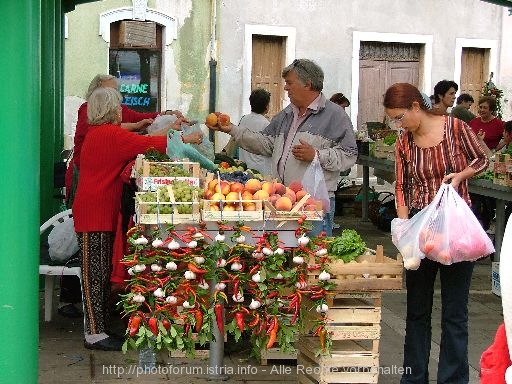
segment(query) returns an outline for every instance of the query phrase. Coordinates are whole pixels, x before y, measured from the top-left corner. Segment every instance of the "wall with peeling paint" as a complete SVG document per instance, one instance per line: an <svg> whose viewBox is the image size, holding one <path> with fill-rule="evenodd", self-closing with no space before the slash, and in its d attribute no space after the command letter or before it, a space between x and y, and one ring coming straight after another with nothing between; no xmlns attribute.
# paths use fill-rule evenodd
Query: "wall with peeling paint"
<svg viewBox="0 0 512 384"><path fill-rule="evenodd" d="M294 31L294 47L286 62L290 62L296 57L310 58L318 62L325 71L324 93L328 95L339 91L357 97L358 87L354 57L358 55L354 48L355 34L360 33L429 36L432 41L431 63L420 76L424 79L423 89L429 94L436 82L442 79L456 79L456 53L457 39L484 39L495 43L498 51L495 78L497 84L511 93L510 73L502 69L510 65L499 60L510 60L510 56L502 53L502 36L505 32L503 18L508 17L504 8L477 0L456 0L448 2L444 0L373 0L369 2L358 0L265 0L252 1L232 0L216 0L217 22L217 102L216 109L230 114L232 121L237 122L249 108L246 96L250 81L251 58L246 56L248 40L244 33L249 25L265 28L282 28ZM177 39L165 48L164 56L166 104L168 108L178 108L191 117L202 121L208 112L210 43L211 36L212 0L150 0L148 6L172 16L177 22ZM98 34L98 15L108 9L133 6L130 0L105 0L77 6L75 11L68 13L68 35L65 54L65 95L83 95L91 78L98 72L106 72L108 64L108 45ZM354 117L358 105L354 103L349 113ZM228 139L222 136L219 146ZM501 69L505 76L501 77Z"/></svg>

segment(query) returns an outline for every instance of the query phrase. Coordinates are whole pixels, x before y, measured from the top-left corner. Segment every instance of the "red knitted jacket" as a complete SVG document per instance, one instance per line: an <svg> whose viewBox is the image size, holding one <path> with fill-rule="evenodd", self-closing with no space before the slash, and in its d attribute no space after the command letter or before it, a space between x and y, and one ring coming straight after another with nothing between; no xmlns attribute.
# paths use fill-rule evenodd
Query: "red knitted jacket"
<svg viewBox="0 0 512 384"><path fill-rule="evenodd" d="M115 231L119 212L123 181L120 175L127 163L135 158L137 154L142 153L152 147L165 154L167 141L166 136L143 136L124 130L119 125L105 124L97 126L91 126L85 138L80 156L81 160L80 176L73 206L73 212L76 232Z"/></svg>
<svg viewBox="0 0 512 384"><path fill-rule="evenodd" d="M80 168L80 156L83 142L90 126L88 123L87 112L87 101L79 107L78 116L74 138L73 160L79 170ZM144 113L135 111L122 104L122 123L135 123L148 118L156 118L159 114L159 112L154 112Z"/></svg>

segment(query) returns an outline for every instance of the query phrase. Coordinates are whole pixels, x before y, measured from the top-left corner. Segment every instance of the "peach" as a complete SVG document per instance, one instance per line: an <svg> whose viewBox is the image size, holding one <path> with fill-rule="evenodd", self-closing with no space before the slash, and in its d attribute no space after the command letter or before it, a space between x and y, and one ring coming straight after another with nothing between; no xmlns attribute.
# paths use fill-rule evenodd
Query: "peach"
<svg viewBox="0 0 512 384"><path fill-rule="evenodd" d="M237 192L229 192L226 196L226 198L224 199L231 201L238 201L239 199L239 193Z"/></svg>
<svg viewBox="0 0 512 384"><path fill-rule="evenodd" d="M275 206L276 201L281 197L281 196L277 194L274 194L270 196L269 200L271 204Z"/></svg>
<svg viewBox="0 0 512 384"><path fill-rule="evenodd" d="M215 188L218 182L218 180L216 179L212 179L212 180L208 182L208 187L207 185L208 190L210 190L214 192L215 192Z"/></svg>
<svg viewBox="0 0 512 384"><path fill-rule="evenodd" d="M261 190L262 190L268 193L269 196L273 194L274 194L274 186L272 182L271 182L266 181L261 184Z"/></svg>
<svg viewBox="0 0 512 384"><path fill-rule="evenodd" d="M227 195L230 191L230 183L226 181L222 180L220 181L220 185L216 185L215 188L215 192L219 192L223 194L223 195Z"/></svg>
<svg viewBox="0 0 512 384"><path fill-rule="evenodd" d="M245 211L255 211L256 209L256 204L252 202L248 202L243 204L243 207Z"/></svg>
<svg viewBox="0 0 512 384"><path fill-rule="evenodd" d="M216 114L215 113L212 113L208 114L205 120L206 125L212 126L216 126L218 123L218 118Z"/></svg>
<svg viewBox="0 0 512 384"><path fill-rule="evenodd" d="M242 200L253 200L253 195L252 193L248 191L244 191L242 194Z"/></svg>
<svg viewBox="0 0 512 384"><path fill-rule="evenodd" d="M231 204L224 204L222 209L224 210L222 211L235 211L235 206Z"/></svg>
<svg viewBox="0 0 512 384"><path fill-rule="evenodd" d="M217 192L219 193L215 193L211 198L211 200L215 201L224 200L225 200L225 195L221 193Z"/></svg>
<svg viewBox="0 0 512 384"><path fill-rule="evenodd" d="M300 181L292 181L292 183L290 183L289 188L296 192L300 190L304 188L303 187Z"/></svg>
<svg viewBox="0 0 512 384"><path fill-rule="evenodd" d="M304 190L300 190L296 192L296 200L299 201L308 193Z"/></svg>
<svg viewBox="0 0 512 384"><path fill-rule="evenodd" d="M245 187L244 186L242 183L238 182L233 182L230 186L230 191L233 192L244 192Z"/></svg>
<svg viewBox="0 0 512 384"><path fill-rule="evenodd" d="M209 200L211 200L211 198L215 193L215 192L209 189L204 192L204 199Z"/></svg>
<svg viewBox="0 0 512 384"><path fill-rule="evenodd" d="M286 188L283 184L278 182L274 182L274 193L277 194L282 195L286 193Z"/></svg>
<svg viewBox="0 0 512 384"><path fill-rule="evenodd" d="M290 200L288 196L281 196L276 202L275 206L277 210L284 211L290 211L293 205L291 200Z"/></svg>
<svg viewBox="0 0 512 384"><path fill-rule="evenodd" d="M255 192L253 196L255 200L268 200L270 196L269 195L267 192L262 190L259 190Z"/></svg>
<svg viewBox="0 0 512 384"><path fill-rule="evenodd" d="M286 193L282 196L285 196L289 198L293 205L294 203L295 205L296 199L295 193L291 192L293 193Z"/></svg>
<svg viewBox="0 0 512 384"><path fill-rule="evenodd" d="M257 179L248 179L245 185L245 190L249 191L250 193L254 194L256 191L261 190L261 182Z"/></svg>
<svg viewBox="0 0 512 384"><path fill-rule="evenodd" d="M216 204L212 204L211 206L210 204L210 211L220 211L220 207Z"/></svg>
<svg viewBox="0 0 512 384"><path fill-rule="evenodd" d="M219 122L221 126L228 126L230 123L230 119L229 115L221 113L218 116L218 122Z"/></svg>
<svg viewBox="0 0 512 384"><path fill-rule="evenodd" d="M285 194L287 193L290 194L295 194L295 192L291 189L288 187L286 187Z"/></svg>
<svg viewBox="0 0 512 384"><path fill-rule="evenodd" d="M304 210L307 211L316 211L316 205L314 204L308 204L304 206Z"/></svg>

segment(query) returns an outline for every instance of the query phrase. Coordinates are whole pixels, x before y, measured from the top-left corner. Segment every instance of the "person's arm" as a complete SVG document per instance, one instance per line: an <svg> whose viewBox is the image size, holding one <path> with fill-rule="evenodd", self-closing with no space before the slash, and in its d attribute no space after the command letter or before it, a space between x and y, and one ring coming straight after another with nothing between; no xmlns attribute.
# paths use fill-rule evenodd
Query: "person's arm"
<svg viewBox="0 0 512 384"><path fill-rule="evenodd" d="M404 160L402 154L404 149L402 140L398 139L395 145L395 172L396 176L395 191L395 201L397 213L397 217L401 219L408 219L409 211L408 206L408 202L405 193L409 176L407 164Z"/></svg>
<svg viewBox="0 0 512 384"><path fill-rule="evenodd" d="M227 126L211 126L206 124L209 129L229 134L233 137L237 145L251 153L271 157L273 153L274 145L274 140L277 135L276 131L277 125L274 118L266 128L262 132L257 132L231 124Z"/></svg>
<svg viewBox="0 0 512 384"><path fill-rule="evenodd" d="M149 125L153 123L153 119L149 118L145 119L144 119L137 122L129 123L121 123L121 127L131 132L136 132L140 131Z"/></svg>
<svg viewBox="0 0 512 384"><path fill-rule="evenodd" d="M126 106L127 105L121 104L122 110L122 123L136 123L141 121L145 119L152 119L156 118L159 114L159 112L139 112L131 109Z"/></svg>
<svg viewBox="0 0 512 384"><path fill-rule="evenodd" d="M443 180L443 182L451 180L451 185L456 189L462 181L466 180L483 171L489 166L489 160L483 148L480 144L478 137L466 124L461 123L459 129L458 129L461 142L461 148L469 163L467 167L460 172L447 175Z"/></svg>
<svg viewBox="0 0 512 384"><path fill-rule="evenodd" d="M78 170L80 167L80 160L81 148L89 127L88 123L87 112L87 103L83 103L78 110L78 115L77 122L75 130L74 141L73 155L74 163Z"/></svg>

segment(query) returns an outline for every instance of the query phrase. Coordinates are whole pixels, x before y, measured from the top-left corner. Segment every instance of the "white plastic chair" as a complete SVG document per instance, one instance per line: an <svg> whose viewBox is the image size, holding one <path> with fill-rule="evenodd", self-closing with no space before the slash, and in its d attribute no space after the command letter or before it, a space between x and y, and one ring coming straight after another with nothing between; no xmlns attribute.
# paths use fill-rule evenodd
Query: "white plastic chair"
<svg viewBox="0 0 512 384"><path fill-rule="evenodd" d="M45 303L45 321L51 321L53 309L53 299L55 283L56 279L64 275L76 275L80 280L80 286L82 286L81 273L81 268L78 266L69 267L65 265L51 265L39 264L39 275L45 275L45 293L44 297ZM56 214L40 226L40 236L46 231L50 229L58 222L62 222L71 218L72 218L72 209L67 210Z"/></svg>

